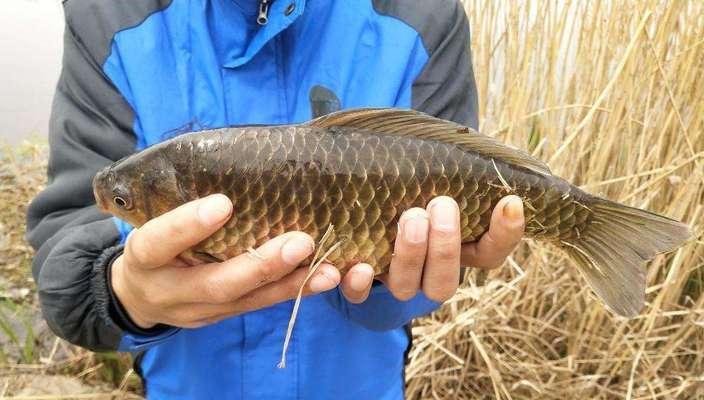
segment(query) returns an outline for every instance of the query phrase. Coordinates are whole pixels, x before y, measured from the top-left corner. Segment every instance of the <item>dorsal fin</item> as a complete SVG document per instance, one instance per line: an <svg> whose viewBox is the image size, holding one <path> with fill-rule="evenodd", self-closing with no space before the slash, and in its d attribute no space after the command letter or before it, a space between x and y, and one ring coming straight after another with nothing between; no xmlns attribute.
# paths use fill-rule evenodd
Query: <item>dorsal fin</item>
<svg viewBox="0 0 704 400"><path fill-rule="evenodd" d="M547 175L551 174L547 165L522 150L510 147L491 137L478 133L472 129L453 122L440 119L414 110L386 108L362 108L341 111L329 114L310 121L305 125L322 128L333 127L350 127L369 130L375 132L402 136L411 135L419 138L438 141L456 145L468 151L474 152L486 157L495 159L526 168L539 173Z"/></svg>

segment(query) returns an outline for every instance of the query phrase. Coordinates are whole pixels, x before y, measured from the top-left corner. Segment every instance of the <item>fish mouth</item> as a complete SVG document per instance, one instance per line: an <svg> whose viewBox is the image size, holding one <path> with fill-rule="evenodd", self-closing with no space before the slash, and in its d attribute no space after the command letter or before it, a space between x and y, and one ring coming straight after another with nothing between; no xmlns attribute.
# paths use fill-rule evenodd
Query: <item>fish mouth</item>
<svg viewBox="0 0 704 400"><path fill-rule="evenodd" d="M109 212L106 200L102 193L102 189L107 177L105 170L102 170L97 173L93 179L92 185L94 197L96 201L96 205L98 209L104 212Z"/></svg>
<svg viewBox="0 0 704 400"><path fill-rule="evenodd" d="M104 199L94 190L94 195L96 199L96 205L99 210L103 212L109 212L109 211L106 206Z"/></svg>

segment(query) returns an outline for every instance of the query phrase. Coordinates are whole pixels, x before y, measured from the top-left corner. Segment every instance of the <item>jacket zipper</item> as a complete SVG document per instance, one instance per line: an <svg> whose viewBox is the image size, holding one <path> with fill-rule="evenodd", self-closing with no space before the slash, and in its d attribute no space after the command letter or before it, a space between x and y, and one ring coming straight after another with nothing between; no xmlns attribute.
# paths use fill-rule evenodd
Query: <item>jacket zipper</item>
<svg viewBox="0 0 704 400"><path fill-rule="evenodd" d="M269 7L271 3L274 0L260 0L258 17L257 18L257 23L262 26L266 25L268 21L268 17Z"/></svg>

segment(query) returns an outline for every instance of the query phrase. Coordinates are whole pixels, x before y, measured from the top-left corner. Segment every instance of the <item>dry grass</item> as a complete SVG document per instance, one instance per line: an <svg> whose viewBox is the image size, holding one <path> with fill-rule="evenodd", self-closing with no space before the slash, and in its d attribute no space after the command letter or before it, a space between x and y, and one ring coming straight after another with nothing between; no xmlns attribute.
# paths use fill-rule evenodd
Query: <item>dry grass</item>
<svg viewBox="0 0 704 400"><path fill-rule="evenodd" d="M0 291L4 297L8 297L18 300L27 298L30 294L33 284L30 273L31 257L31 247L24 241L26 209L30 199L44 186L46 166L46 145L27 143L17 149L4 148L0 147L0 281Z"/></svg>
<svg viewBox="0 0 704 400"><path fill-rule="evenodd" d="M704 7L702 1L544 2L513 2L503 7L500 2L466 1L473 34L472 46L480 96L483 131L525 148L548 162L553 171L590 191L635 206L647 208L692 224L696 237L678 252L658 258L649 265L647 305L639 317L630 321L611 315L596 301L571 263L555 250L528 241L501 270L491 273L486 286L476 287L474 276L442 311L419 322L414 329L415 343L407 373L409 399L500 399L704 399L704 299L702 295L704 252L702 217L704 210Z"/></svg>
<svg viewBox="0 0 704 400"><path fill-rule="evenodd" d="M704 398L704 253L703 223L704 207L704 3L698 0L670 2L643 1L605 2L512 2L508 5L477 0L467 2L473 34L474 63L481 97L482 130L530 151L549 162L554 172L589 190L635 206L644 207L692 224L696 237L679 251L656 259L649 267L647 305L640 317L629 321L611 315L596 301L569 261L555 250L528 241L502 269L491 273L484 287L476 285L476 275L469 274L465 287L439 312L416 323L415 342L407 372L409 399L535 399L612 398L641 399ZM21 290L30 287L28 270L31 253L22 239L24 211L28 201L42 185L45 153L42 146L28 145L17 155L0 155L0 267L3 293L10 293L14 304L32 304L32 294ZM42 373L79 375L84 382L108 382L115 391L104 386L79 398L123 397L125 386L125 361L110 355L95 355L52 340L52 346L27 352L27 340L17 340L22 363L0 362L0 397L15 390L2 384L3 377Z"/></svg>
<svg viewBox="0 0 704 400"><path fill-rule="evenodd" d="M26 208L32 198L44 187L47 155L47 145L41 141L30 141L13 148L0 146L0 387L0 398L24 398L28 399L53 398L135 398L129 391L139 391L138 377L131 372L129 356L112 353L95 354L69 344L55 337L42 322L35 294L35 288L31 275L32 248L24 241ZM39 393L62 393L61 389L44 386L60 384L73 395L63 397L51 395L42 397ZM59 375L78 379L59 381L41 379L41 375Z"/></svg>

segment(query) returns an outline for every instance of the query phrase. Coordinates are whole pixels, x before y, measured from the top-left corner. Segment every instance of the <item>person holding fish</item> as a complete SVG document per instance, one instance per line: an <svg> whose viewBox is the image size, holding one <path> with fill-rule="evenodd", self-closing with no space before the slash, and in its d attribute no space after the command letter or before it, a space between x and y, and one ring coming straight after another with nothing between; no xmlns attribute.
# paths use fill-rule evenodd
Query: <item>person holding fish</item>
<svg viewBox="0 0 704 400"><path fill-rule="evenodd" d="M184 132L233 126L295 123L342 109L363 106L411 108L464 125L477 127L477 97L469 47L469 25L459 0L408 1L246 0L140 0L128 2L65 0L66 25L63 66L52 109L49 184L31 204L28 214L28 238L37 251L33 266L44 316L52 330L68 341L90 349L133 352L148 398L403 399L404 356L410 345L408 325L412 319L432 312L457 291L462 266L497 268L522 238L524 222L521 198L508 195L495 205L487 232L470 243L462 243L458 202L442 195L400 214L388 272L373 279L379 266L361 262L346 268L324 262L304 287L305 294L285 369L275 369L294 299L308 272L306 265L318 245L308 233L271 228L252 237L251 250L221 259L189 250L218 232L229 236L226 223L246 206L221 193L199 197L171 210L136 208L136 194L115 187L106 201L111 206L142 213L148 221L136 229L102 212L108 205L96 203L91 183L96 172L110 163ZM163 178L152 182L142 196L156 196ZM245 193L264 191L275 181L249 186ZM279 219L291 217L291 210L281 209Z"/></svg>

